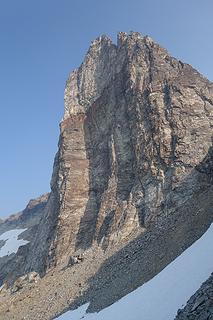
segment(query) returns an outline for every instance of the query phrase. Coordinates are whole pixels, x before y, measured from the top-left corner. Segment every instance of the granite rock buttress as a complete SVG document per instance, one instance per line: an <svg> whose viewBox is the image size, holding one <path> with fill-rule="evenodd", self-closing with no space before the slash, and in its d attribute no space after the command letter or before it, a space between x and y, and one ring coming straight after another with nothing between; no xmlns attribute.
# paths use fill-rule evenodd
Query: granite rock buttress
<svg viewBox="0 0 213 320"><path fill-rule="evenodd" d="M65 113L60 125L59 149L55 161L51 185L52 189L45 213L40 224L39 234L34 245L34 257L28 257L26 269L35 269L40 272L61 263L75 251L86 250L95 243L104 249L122 242L127 243L129 238L144 232L154 224L164 225L164 221L185 204L212 186L212 159L209 155L212 149L213 119L213 84L188 65L170 56L167 51L154 42L151 38L133 32L129 34L119 32L117 46L105 35L93 41L81 66L70 74L65 89ZM205 162L206 157L210 157L209 163Z"/></svg>

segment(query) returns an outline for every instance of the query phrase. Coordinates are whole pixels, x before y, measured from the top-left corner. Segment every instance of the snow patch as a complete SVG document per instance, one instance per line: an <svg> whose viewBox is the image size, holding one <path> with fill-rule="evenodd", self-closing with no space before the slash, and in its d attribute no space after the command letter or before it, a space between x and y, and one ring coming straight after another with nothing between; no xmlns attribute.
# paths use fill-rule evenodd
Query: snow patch
<svg viewBox="0 0 213 320"><path fill-rule="evenodd" d="M205 234L171 263L157 275L149 281L134 291L124 297L112 305L102 310L98 313L86 313L89 304L86 304L73 311L69 311L57 318L59 320L107 320L111 319L122 320L152 320L156 319L161 320L174 320L178 309L183 307L191 296L197 291L203 282L207 280L213 270L213 252L212 248L213 242L213 223Z"/></svg>
<svg viewBox="0 0 213 320"><path fill-rule="evenodd" d="M19 247L28 243L29 241L21 239L18 239L18 236L22 233L28 229L14 229L6 232L1 235L0 236L0 240L6 241L2 248L1 246L0 253L0 258L5 256L9 256L10 254L15 253L17 252Z"/></svg>

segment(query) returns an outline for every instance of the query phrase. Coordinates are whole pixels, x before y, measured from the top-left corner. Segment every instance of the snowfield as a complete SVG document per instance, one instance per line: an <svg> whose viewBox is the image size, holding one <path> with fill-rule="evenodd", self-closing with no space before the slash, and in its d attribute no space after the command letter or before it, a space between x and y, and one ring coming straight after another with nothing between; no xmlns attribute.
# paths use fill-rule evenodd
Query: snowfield
<svg viewBox="0 0 213 320"><path fill-rule="evenodd" d="M17 252L19 247L28 243L29 241L21 239L18 239L18 236L26 230L28 229L14 229L9 231L8 231L0 235L0 240L6 241L6 242L0 250L0 258L6 256L10 255L11 253L15 253Z"/></svg>
<svg viewBox="0 0 213 320"><path fill-rule="evenodd" d="M197 290L200 286L210 275L213 270L213 223L205 234L164 269L152 279L134 291L124 297L112 305L104 309L98 313L86 313L89 303L84 305L73 311L69 311L55 319L60 320L78 320L82 319L87 320L153 320L174 320L178 309L184 307L187 301Z"/></svg>

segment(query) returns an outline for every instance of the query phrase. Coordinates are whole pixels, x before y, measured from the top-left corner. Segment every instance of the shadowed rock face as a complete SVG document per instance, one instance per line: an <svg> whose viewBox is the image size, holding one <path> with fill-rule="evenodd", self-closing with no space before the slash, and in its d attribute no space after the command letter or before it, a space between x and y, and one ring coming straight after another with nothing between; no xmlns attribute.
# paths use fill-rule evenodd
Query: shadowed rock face
<svg viewBox="0 0 213 320"><path fill-rule="evenodd" d="M7 231L18 228L29 228L34 227L34 226L39 224L40 219L43 214L48 198L49 194L47 193L46 193L35 199L30 200L26 207L23 211L21 211L18 213L10 215L8 218L4 219L0 225L0 235Z"/></svg>
<svg viewBox="0 0 213 320"><path fill-rule="evenodd" d="M176 320L187 320L189 319L198 320L202 319L207 320L211 320L213 317L213 274L211 274L211 275L207 281L202 284L202 285L199 289L189 300L183 310L178 310L178 314L175 319Z"/></svg>
<svg viewBox="0 0 213 320"><path fill-rule="evenodd" d="M46 212L41 222L37 239L32 245L34 256L29 255L26 268L42 272L46 269L60 263L76 250L84 250L97 243L105 249L121 243L127 243L129 238L147 230L158 221L163 228L166 219L200 193L209 188L213 184L203 164L212 144L213 122L213 85L189 65L183 63L169 56L168 52L148 37L143 37L137 33L119 33L116 46L106 35L96 39L91 45L82 65L70 75L65 88L65 114L60 126L59 150L56 156L51 184L52 190L47 206Z"/></svg>
<svg viewBox="0 0 213 320"><path fill-rule="evenodd" d="M28 204L24 210L16 214L11 215L0 224L0 235L10 230L19 229L27 229L18 237L30 242L34 240L38 231L39 222L41 218L44 213L48 198L49 194L45 194L35 199L30 200ZM0 283L6 279L10 282L14 280L18 276L22 274L25 267L25 260L28 253L29 244L20 247L15 255L15 253L0 258ZM0 249L5 243L2 241L0 241Z"/></svg>

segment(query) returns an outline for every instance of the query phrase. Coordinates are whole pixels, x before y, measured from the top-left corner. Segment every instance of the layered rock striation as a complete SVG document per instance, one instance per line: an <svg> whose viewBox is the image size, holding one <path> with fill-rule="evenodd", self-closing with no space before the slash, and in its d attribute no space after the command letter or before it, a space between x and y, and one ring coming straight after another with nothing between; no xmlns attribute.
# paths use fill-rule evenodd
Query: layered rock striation
<svg viewBox="0 0 213 320"><path fill-rule="evenodd" d="M202 203L196 203L198 197L204 200L212 185L213 84L188 65L170 56L168 52L148 37L135 32L128 34L120 32L116 46L106 35L93 41L81 66L70 74L65 89L65 113L60 125L59 149L55 161L51 185L52 189L44 216L41 221L38 235L32 246L34 255L27 258L26 271L34 269L40 273L63 262L72 252L85 250L94 245L100 245L104 250L122 244L155 226L166 229L166 221L176 217L175 212L185 212L185 224L189 223L191 212L195 208L200 227L196 225L196 238L204 232L212 220L211 201L203 214Z"/></svg>

